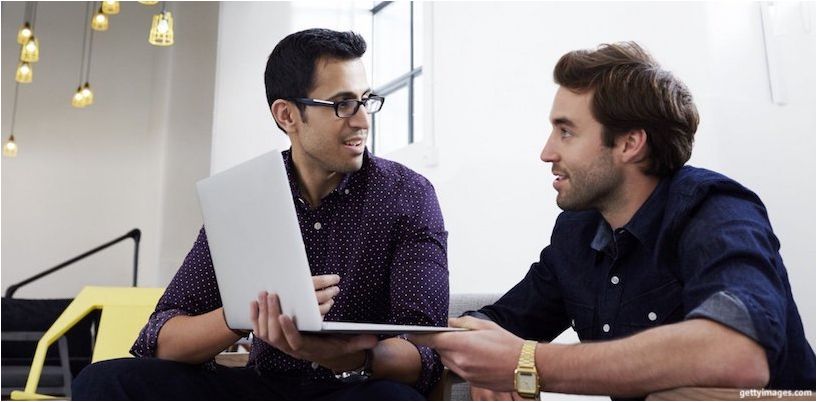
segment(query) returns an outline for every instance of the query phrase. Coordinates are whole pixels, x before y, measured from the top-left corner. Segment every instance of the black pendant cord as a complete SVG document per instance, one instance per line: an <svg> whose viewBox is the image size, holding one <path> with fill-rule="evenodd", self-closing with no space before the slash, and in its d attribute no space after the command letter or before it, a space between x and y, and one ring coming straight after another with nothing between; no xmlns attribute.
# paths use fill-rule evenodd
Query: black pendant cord
<svg viewBox="0 0 817 402"><path fill-rule="evenodd" d="M13 105L13 109L11 122L11 126L10 135L13 136L15 131L16 115L17 106L18 102L19 84L19 82L15 82L15 91Z"/></svg>
<svg viewBox="0 0 817 402"><path fill-rule="evenodd" d="M34 1L31 8L31 28L33 32L34 30L36 21L37 11L38 2Z"/></svg>
<svg viewBox="0 0 817 402"><path fill-rule="evenodd" d="M31 2L27 1L25 4L24 18L24 22L29 24L29 28L33 28L33 27L31 23L31 10L32 6Z"/></svg>
<svg viewBox="0 0 817 402"><path fill-rule="evenodd" d="M85 69L86 54L87 40L87 32L90 26L91 2L86 2L85 21L83 28L82 52L81 67L79 75L79 86L81 87L83 84L83 80Z"/></svg>
<svg viewBox="0 0 817 402"><path fill-rule="evenodd" d="M88 83L90 79L90 73L92 57L93 44L94 34L94 30L92 29L90 33L90 37L88 47L88 54L86 66L86 75L85 82ZM101 6L101 1L100 3L100 8Z"/></svg>

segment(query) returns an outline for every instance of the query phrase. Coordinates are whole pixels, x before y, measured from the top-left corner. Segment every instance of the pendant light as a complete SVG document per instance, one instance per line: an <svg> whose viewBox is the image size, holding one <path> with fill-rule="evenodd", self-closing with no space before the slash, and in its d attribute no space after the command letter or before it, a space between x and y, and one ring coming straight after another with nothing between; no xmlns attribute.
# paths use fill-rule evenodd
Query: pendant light
<svg viewBox="0 0 817 402"><path fill-rule="evenodd" d="M149 43L156 46L169 46L173 45L174 41L173 17L171 12L166 10L166 2L163 2L162 8L162 12L153 16L152 23L149 35Z"/></svg>
<svg viewBox="0 0 817 402"><path fill-rule="evenodd" d="M107 15L114 15L120 13L120 1L102 1L101 8L102 12Z"/></svg>
<svg viewBox="0 0 817 402"><path fill-rule="evenodd" d="M37 62L39 59L39 43L37 38L32 34L25 42L21 49L20 60L27 62Z"/></svg>
<svg viewBox="0 0 817 402"><path fill-rule="evenodd" d="M13 106L10 135L8 140L3 146L3 155L11 158L16 157L18 152L18 147L15 141L14 134L15 131L16 115L18 101L19 83L15 83L15 90Z"/></svg>
<svg viewBox="0 0 817 402"><path fill-rule="evenodd" d="M21 61L18 65L15 76L15 80L19 83L31 83L33 79L33 69L30 63L28 62Z"/></svg>
<svg viewBox="0 0 817 402"><path fill-rule="evenodd" d="M25 10L24 21L17 34L17 42L22 45L20 51L20 59L15 74L15 81L19 83L31 83L33 79L33 63L39 60L39 44L37 39L34 35L34 25L36 17L36 12L37 2L26 2Z"/></svg>
<svg viewBox="0 0 817 402"><path fill-rule="evenodd" d="M27 19L18 31L17 40L18 44L25 44L28 38L32 36L33 32L31 28L30 24Z"/></svg>
<svg viewBox="0 0 817 402"><path fill-rule="evenodd" d="M102 5L100 5L91 22L91 26L93 30L100 31L106 31L109 27L109 20L107 15L103 12Z"/></svg>
<svg viewBox="0 0 817 402"><path fill-rule="evenodd" d="M92 50L94 33L94 29L89 29L89 18L91 18L91 6L92 2L86 2L85 20L83 26L82 55L78 87L72 97L71 105L75 107L83 108L92 104L94 100L92 91L89 84L90 68ZM95 14L93 18L97 18Z"/></svg>

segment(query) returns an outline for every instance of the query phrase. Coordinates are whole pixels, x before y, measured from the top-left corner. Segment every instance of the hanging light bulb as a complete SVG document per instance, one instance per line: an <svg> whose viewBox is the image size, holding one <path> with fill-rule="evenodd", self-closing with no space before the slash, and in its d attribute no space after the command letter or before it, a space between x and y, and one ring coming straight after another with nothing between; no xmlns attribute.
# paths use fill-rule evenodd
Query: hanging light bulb
<svg viewBox="0 0 817 402"><path fill-rule="evenodd" d="M120 11L120 6L119 1L103 1L102 4L101 9L104 14L111 15L118 14Z"/></svg>
<svg viewBox="0 0 817 402"><path fill-rule="evenodd" d="M148 5L149 6L154 5L158 3L158 1L137 1L140 3L144 5Z"/></svg>
<svg viewBox="0 0 817 402"><path fill-rule="evenodd" d="M20 62L16 71L15 80L20 83L28 83L32 82L33 76L33 69L30 63L26 62Z"/></svg>
<svg viewBox="0 0 817 402"><path fill-rule="evenodd" d="M164 12L154 15L152 20L152 24L149 36L149 43L158 46L171 46L174 42L173 19L172 15L170 11L164 11Z"/></svg>
<svg viewBox="0 0 817 402"><path fill-rule="evenodd" d="M31 37L33 33L31 29L30 25L27 21L21 27L18 32L17 39L18 44L25 44L30 37Z"/></svg>
<svg viewBox="0 0 817 402"><path fill-rule="evenodd" d="M82 86L81 92L84 98L85 107L90 105L93 104L94 100L94 96L92 90L91 92L90 86L88 82L86 82L83 87Z"/></svg>
<svg viewBox="0 0 817 402"><path fill-rule="evenodd" d="M82 93L82 86L78 87L72 98L71 102L72 106L78 108L82 108L86 106L84 102L84 97Z"/></svg>
<svg viewBox="0 0 817 402"><path fill-rule="evenodd" d="M26 62L37 62L39 59L39 48L38 39L32 35L26 40L25 44L21 47L21 51L20 60Z"/></svg>
<svg viewBox="0 0 817 402"><path fill-rule="evenodd" d="M93 17L91 21L91 26L94 30L99 31L104 31L108 29L109 25L109 21L107 15L103 11L101 5L97 13Z"/></svg>
<svg viewBox="0 0 817 402"><path fill-rule="evenodd" d="M16 157L18 150L18 148L14 140L14 136L15 135L11 134L8 141L6 143L3 148L3 155L9 157Z"/></svg>

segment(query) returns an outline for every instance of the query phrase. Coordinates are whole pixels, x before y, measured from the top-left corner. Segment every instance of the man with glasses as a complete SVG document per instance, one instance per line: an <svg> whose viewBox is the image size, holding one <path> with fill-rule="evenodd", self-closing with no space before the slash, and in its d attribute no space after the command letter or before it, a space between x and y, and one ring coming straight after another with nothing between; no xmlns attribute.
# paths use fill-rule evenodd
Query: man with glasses
<svg viewBox="0 0 817 402"><path fill-rule="evenodd" d="M401 165L370 155L365 147L371 114L380 111L385 98L372 94L361 59L367 43L356 33L314 29L290 34L272 50L265 72L266 97L274 120L290 139L291 148L282 153L320 307L326 320L445 326L448 305L447 236L435 192L429 180ZM438 355L429 348L415 345L400 337L310 335L298 333L291 318L281 313L277 295L262 293L247 309L254 322L252 348L247 368L227 368L211 363L214 356L247 334L235 333L226 326L207 243L205 227L132 348L131 353L141 358L101 362L87 367L74 382L73 399L256 399L335 399L368 400L421 399L441 376L442 368Z"/></svg>

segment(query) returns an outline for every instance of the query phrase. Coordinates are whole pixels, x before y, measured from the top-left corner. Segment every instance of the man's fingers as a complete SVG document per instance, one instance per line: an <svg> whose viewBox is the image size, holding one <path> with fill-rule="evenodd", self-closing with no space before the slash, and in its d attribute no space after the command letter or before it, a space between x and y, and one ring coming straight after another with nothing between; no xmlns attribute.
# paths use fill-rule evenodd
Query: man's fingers
<svg viewBox="0 0 817 402"><path fill-rule="evenodd" d="M265 340L268 339L268 328L267 324L268 318L267 312L268 308L267 297L267 292L260 292L257 299L258 311L257 320L258 318L258 332L255 332L255 336Z"/></svg>
<svg viewBox="0 0 817 402"><path fill-rule="evenodd" d="M285 340L291 351L296 352L300 351L303 346L303 338L290 317L282 314L278 316L277 321L282 331Z"/></svg>
<svg viewBox="0 0 817 402"><path fill-rule="evenodd" d="M482 329L488 329L493 328L497 326L494 322L487 320L479 319L474 317L468 316L465 316L457 318L450 318L448 321L448 325L452 327L468 328L473 330Z"/></svg>
<svg viewBox="0 0 817 402"><path fill-rule="evenodd" d="M428 334L409 334L407 339L411 342L417 345L427 346L437 350L438 352L446 350L449 348L450 342L456 342L455 337L460 334L453 332L448 333L442 332L444 333Z"/></svg>
<svg viewBox="0 0 817 402"><path fill-rule="evenodd" d="M278 319L281 314L280 303L277 294L271 292L266 299L267 303L267 324L269 340L275 344L278 344L281 340L282 333Z"/></svg>
<svg viewBox="0 0 817 402"><path fill-rule="evenodd" d="M323 289L328 287L333 286L338 284L340 280L340 276L335 274L328 275L317 275L312 277L314 288L316 290Z"/></svg>
<svg viewBox="0 0 817 402"><path fill-rule="evenodd" d="M250 316L252 323L253 334L260 334L258 323L258 317L259 311L258 302L259 301L255 300L250 303Z"/></svg>
<svg viewBox="0 0 817 402"><path fill-rule="evenodd" d="M374 348L377 344L378 340L376 336L366 334L368 335L358 335L350 338L347 342L347 351L350 353L355 352L361 350L370 349Z"/></svg>
<svg viewBox="0 0 817 402"><path fill-rule="evenodd" d="M321 315L324 316L326 315L334 304L334 299L331 299L326 302L319 305L319 310Z"/></svg>
<svg viewBox="0 0 817 402"><path fill-rule="evenodd" d="M323 304L335 297L340 291L339 287L335 286L324 288L320 290L316 290L316 296L319 304Z"/></svg>

